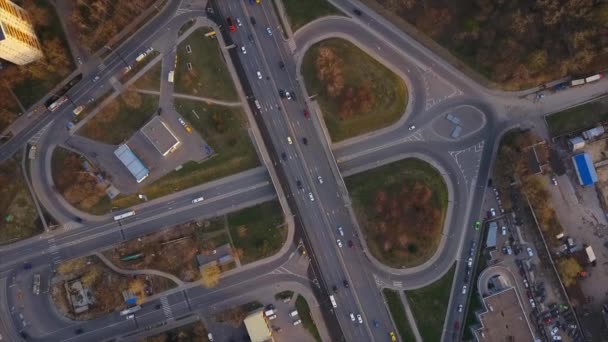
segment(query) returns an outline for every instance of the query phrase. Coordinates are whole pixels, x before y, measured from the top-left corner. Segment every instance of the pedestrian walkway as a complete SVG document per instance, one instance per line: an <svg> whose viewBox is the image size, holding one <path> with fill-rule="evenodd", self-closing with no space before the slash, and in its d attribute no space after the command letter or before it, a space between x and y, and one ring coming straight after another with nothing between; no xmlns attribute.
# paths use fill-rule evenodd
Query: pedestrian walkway
<svg viewBox="0 0 608 342"><path fill-rule="evenodd" d="M172 312L171 307L166 296L162 297L161 297L160 301L161 301L163 311L167 319L173 319L173 315Z"/></svg>
<svg viewBox="0 0 608 342"><path fill-rule="evenodd" d="M408 301L404 291L398 291L400 295L401 300L405 309L407 319L409 324L416 339L416 342L422 342L423 340L420 333L416 323L415 318L411 310L411 308Z"/></svg>
<svg viewBox="0 0 608 342"><path fill-rule="evenodd" d="M162 271L149 269L137 270L125 270L120 268L115 265L109 260L100 252L95 252L95 256L96 256L107 266L115 272L126 275L138 275L142 274L149 275L153 275L167 278L173 281L179 286L183 285L185 283L175 276L171 274Z"/></svg>

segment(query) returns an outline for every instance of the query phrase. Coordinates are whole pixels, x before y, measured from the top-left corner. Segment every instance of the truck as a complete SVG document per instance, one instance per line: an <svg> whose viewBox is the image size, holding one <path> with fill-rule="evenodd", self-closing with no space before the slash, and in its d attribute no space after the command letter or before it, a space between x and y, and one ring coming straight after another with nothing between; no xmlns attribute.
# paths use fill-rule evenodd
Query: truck
<svg viewBox="0 0 608 342"><path fill-rule="evenodd" d="M120 314L122 316L131 314L136 312L140 310L141 310L141 306L139 305L135 306L134 306L121 311Z"/></svg>
<svg viewBox="0 0 608 342"><path fill-rule="evenodd" d="M585 249L586 255L587 253L588 261L591 265L592 264L596 261L596 257L593 250L591 246L587 246Z"/></svg>
<svg viewBox="0 0 608 342"><path fill-rule="evenodd" d="M586 83L589 83L599 81L602 77L602 75L601 74L598 74L590 76L586 78L585 79Z"/></svg>
<svg viewBox="0 0 608 342"><path fill-rule="evenodd" d="M40 274L35 274L33 278L33 292L35 295L39 295L40 291Z"/></svg>
<svg viewBox="0 0 608 342"><path fill-rule="evenodd" d="M330 295L329 297L333 308L337 308L337 304L333 295Z"/></svg>
<svg viewBox="0 0 608 342"><path fill-rule="evenodd" d="M577 86L584 85L585 83L585 79L580 79L576 80L572 80L571 82L571 86Z"/></svg>

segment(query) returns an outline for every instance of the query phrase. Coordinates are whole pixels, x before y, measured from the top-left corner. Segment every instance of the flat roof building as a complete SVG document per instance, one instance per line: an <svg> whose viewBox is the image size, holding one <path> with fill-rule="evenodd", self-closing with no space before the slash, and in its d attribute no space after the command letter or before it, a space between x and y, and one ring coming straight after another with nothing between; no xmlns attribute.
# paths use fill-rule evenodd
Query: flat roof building
<svg viewBox="0 0 608 342"><path fill-rule="evenodd" d="M496 222L490 222L488 226L488 232L486 242L486 247L489 248L496 248L497 238L497 231L498 227Z"/></svg>
<svg viewBox="0 0 608 342"><path fill-rule="evenodd" d="M176 150L180 143L178 139L168 126L164 123L160 117L155 115L151 120L142 127L141 131L146 138L152 143L159 153L164 156Z"/></svg>
<svg viewBox="0 0 608 342"><path fill-rule="evenodd" d="M144 165L141 161L131 150L126 144L122 144L113 152L117 157L133 176L136 179L137 183L141 183L144 179L148 177L149 171Z"/></svg>
<svg viewBox="0 0 608 342"><path fill-rule="evenodd" d="M585 186L590 186L599 180L593 163L589 154L587 153L582 153L572 157L572 159L580 185Z"/></svg>
<svg viewBox="0 0 608 342"><path fill-rule="evenodd" d="M526 342L535 340L530 324L525 314L521 303L514 288L509 286L509 288L495 294L490 295L482 299L487 311L478 315L481 326L475 333L478 341L511 341L515 342L522 341Z"/></svg>
<svg viewBox="0 0 608 342"><path fill-rule="evenodd" d="M252 313L245 318L244 322L251 341L252 342L270 342L274 341L271 331L265 318L263 314L263 310L259 310Z"/></svg>
<svg viewBox="0 0 608 342"><path fill-rule="evenodd" d="M8 0L0 0L0 58L18 65L24 65L30 63L43 57L42 49L35 32L34 28L26 11L22 8Z"/></svg>

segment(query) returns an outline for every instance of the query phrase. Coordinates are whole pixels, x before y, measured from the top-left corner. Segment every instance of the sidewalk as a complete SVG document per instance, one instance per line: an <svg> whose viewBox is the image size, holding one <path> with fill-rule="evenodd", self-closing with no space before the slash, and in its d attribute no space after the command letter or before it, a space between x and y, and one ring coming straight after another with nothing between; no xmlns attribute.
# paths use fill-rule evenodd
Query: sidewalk
<svg viewBox="0 0 608 342"><path fill-rule="evenodd" d="M404 291L400 290L398 290L402 303L404 307L409 325L412 330L417 342L422 342L423 340L418 329L415 318L411 310L408 299L407 298Z"/></svg>
<svg viewBox="0 0 608 342"><path fill-rule="evenodd" d="M142 274L149 275L153 275L162 277L167 278L171 280L176 284L180 286L184 284L184 282L175 276L171 274L164 272L152 269L134 270L125 270L120 268L115 265L109 260L100 252L95 252L94 255L98 257L103 263L115 272L120 274L127 275L138 275Z"/></svg>

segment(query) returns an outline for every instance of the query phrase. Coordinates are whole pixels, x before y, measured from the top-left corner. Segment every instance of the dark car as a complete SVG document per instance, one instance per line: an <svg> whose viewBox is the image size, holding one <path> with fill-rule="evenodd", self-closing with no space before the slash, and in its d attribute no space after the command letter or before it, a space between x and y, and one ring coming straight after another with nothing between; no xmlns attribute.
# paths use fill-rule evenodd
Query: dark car
<svg viewBox="0 0 608 342"><path fill-rule="evenodd" d="M155 304L155 309L158 310L162 308L162 305L161 304L157 304L156 306Z"/></svg>
<svg viewBox="0 0 608 342"><path fill-rule="evenodd" d="M286 95L284 90L280 89L282 90L279 90L279 95L281 98L285 98Z"/></svg>
<svg viewBox="0 0 608 342"><path fill-rule="evenodd" d="M285 65L283 61L279 61L279 67L282 69L284 69Z"/></svg>
<svg viewBox="0 0 608 342"><path fill-rule="evenodd" d="M309 118L309 112L305 109L304 108L303 113L305 118Z"/></svg>
<svg viewBox="0 0 608 342"><path fill-rule="evenodd" d="M254 39L252 35L253 34L249 34L248 36L248 40L252 43L253 43Z"/></svg>
<svg viewBox="0 0 608 342"><path fill-rule="evenodd" d="M250 17L250 20L252 25L256 25L256 19L254 17Z"/></svg>
<svg viewBox="0 0 608 342"><path fill-rule="evenodd" d="M306 145L308 144L308 142L307 138L303 137L302 140L303 144Z"/></svg>
<svg viewBox="0 0 608 342"><path fill-rule="evenodd" d="M299 180L296 181L296 182L298 189L303 189L302 182Z"/></svg>
<svg viewBox="0 0 608 342"><path fill-rule="evenodd" d="M74 218L76 222L81 223L83 222L82 218L78 217L76 217Z"/></svg>
<svg viewBox="0 0 608 342"><path fill-rule="evenodd" d="M353 244L352 240L348 240L348 241L347 243L349 248L353 248L354 244Z"/></svg>
<svg viewBox="0 0 608 342"><path fill-rule="evenodd" d="M357 15L357 16L361 16L362 15L362 11L356 8L354 8L353 11L353 13Z"/></svg>
<svg viewBox="0 0 608 342"><path fill-rule="evenodd" d="M284 152L282 153L281 154L281 158L285 161L287 160L287 156L285 152Z"/></svg>
<svg viewBox="0 0 608 342"><path fill-rule="evenodd" d="M347 280L343 280L343 284L345 288L349 288L349 284Z"/></svg>
<svg viewBox="0 0 608 342"><path fill-rule="evenodd" d="M336 287L335 284L332 288L334 293L337 293L338 291L337 285Z"/></svg>
<svg viewBox="0 0 608 342"><path fill-rule="evenodd" d="M75 330L75 334L78 335L83 333L84 332L82 328L79 328Z"/></svg>
<svg viewBox="0 0 608 342"><path fill-rule="evenodd" d="M276 307L272 304L268 304L266 308L266 310L274 310L275 308Z"/></svg>
<svg viewBox="0 0 608 342"><path fill-rule="evenodd" d="M30 263L26 263L23 265L23 269L28 270L32 268L32 264Z"/></svg>

